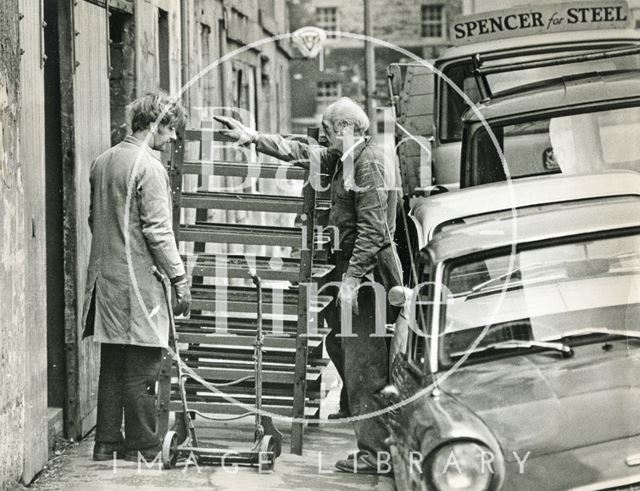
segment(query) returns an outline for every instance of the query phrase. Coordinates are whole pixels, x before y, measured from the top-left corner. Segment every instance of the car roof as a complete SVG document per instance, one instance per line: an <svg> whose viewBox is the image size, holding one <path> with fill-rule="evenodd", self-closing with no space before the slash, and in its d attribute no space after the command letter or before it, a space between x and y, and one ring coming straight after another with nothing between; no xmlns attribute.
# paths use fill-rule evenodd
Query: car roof
<svg viewBox="0 0 640 491"><path fill-rule="evenodd" d="M488 41L468 45L451 47L445 50L435 63L439 65L457 58L471 57L476 54L486 54L512 51L529 50L533 48L544 47L555 45L573 45L611 42L615 44L619 43L640 41L640 32L633 29L604 29L598 30L548 33Z"/></svg>
<svg viewBox="0 0 640 491"><path fill-rule="evenodd" d="M506 215L472 224L463 224L437 235L425 249L435 263L489 250L509 246L515 243L519 244L585 234L631 228L640 226L640 196L628 196L621 198L602 198L575 203L566 203L566 206L547 209L543 208L538 212L521 216Z"/></svg>
<svg viewBox="0 0 640 491"><path fill-rule="evenodd" d="M623 71L606 73L586 73L546 80L529 85L521 86L495 96L491 99L478 105L477 112L472 109L467 110L461 119L466 123L475 123L480 121L480 115L487 120L540 111L552 110L557 108L608 101L640 98L640 70Z"/></svg>
<svg viewBox="0 0 640 491"><path fill-rule="evenodd" d="M640 173L622 170L588 175L556 175L525 178L482 185L420 199L414 206L411 215L419 223L423 233L420 239L420 247L428 243L438 225L457 219L517 208L552 203L580 200L599 197L630 195L640 195Z"/></svg>

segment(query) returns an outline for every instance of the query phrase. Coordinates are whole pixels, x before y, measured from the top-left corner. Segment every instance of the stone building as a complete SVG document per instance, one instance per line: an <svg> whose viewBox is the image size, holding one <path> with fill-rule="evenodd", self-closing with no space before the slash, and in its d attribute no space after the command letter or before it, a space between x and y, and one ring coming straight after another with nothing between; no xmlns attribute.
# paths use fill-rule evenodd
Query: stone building
<svg viewBox="0 0 640 491"><path fill-rule="evenodd" d="M324 46L322 68L319 59L294 59L291 64L292 113L295 132L303 132L305 126L318 125L318 116L326 105L340 96L349 96L364 104L365 88L364 45L362 40L330 34ZM438 56L442 49L449 45L448 32L449 20L461 13L461 0L398 0L391 2L380 0L371 0L373 32L373 37L395 45L425 59L432 59ZM304 26L316 26L328 31L364 34L364 2L360 0L349 2L334 0L290 0L290 26L293 31ZM388 96L386 68L389 63L410 60L406 55L388 47L378 46L375 48L376 86L375 98L378 107L388 106Z"/></svg>
<svg viewBox="0 0 640 491"><path fill-rule="evenodd" d="M80 439L95 426L98 353L91 339L81 339L81 307L91 237L87 222L89 197L89 167L94 158L126 135L125 106L137 96L160 89L177 95L185 83L194 81L181 95L191 114L190 126L210 125L211 106L238 106L254 116L254 124L263 131L289 131L289 50L286 42L251 47L252 42L289 30L286 0L63 0L0 0L0 217L0 372L0 489L14 489L18 480L28 484L44 465L57 435ZM226 53L246 47L244 52L193 80L191 79Z"/></svg>

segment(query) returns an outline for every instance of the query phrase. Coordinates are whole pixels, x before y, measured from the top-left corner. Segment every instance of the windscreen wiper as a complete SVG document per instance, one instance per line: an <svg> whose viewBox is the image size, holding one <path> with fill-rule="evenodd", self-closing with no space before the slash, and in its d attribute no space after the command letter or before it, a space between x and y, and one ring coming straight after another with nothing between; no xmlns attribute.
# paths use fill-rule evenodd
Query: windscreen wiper
<svg viewBox="0 0 640 491"><path fill-rule="evenodd" d="M592 327L590 328L584 328L566 332L561 335L550 339L553 341L585 336L596 334L600 334L612 336L617 336L640 339L640 331L634 330L623 330L611 329L603 327Z"/></svg>
<svg viewBox="0 0 640 491"><path fill-rule="evenodd" d="M503 287L503 283L507 280L511 282L510 286L520 286L526 282L536 279L540 273L546 273L554 269L555 265L551 265L544 263L530 266L523 270L521 267L517 267L505 273L476 285L466 294L465 299L469 299L487 291L495 289L499 289ZM521 278L523 271L527 277L526 279Z"/></svg>
<svg viewBox="0 0 640 491"><path fill-rule="evenodd" d="M490 344L485 346L479 347L471 351L470 354L474 354L487 351L509 349L530 349L534 348L558 351L566 358L573 356L574 352L571 347L561 342L554 342L531 340L508 340ZM462 357L466 352L459 352L451 355L453 357Z"/></svg>

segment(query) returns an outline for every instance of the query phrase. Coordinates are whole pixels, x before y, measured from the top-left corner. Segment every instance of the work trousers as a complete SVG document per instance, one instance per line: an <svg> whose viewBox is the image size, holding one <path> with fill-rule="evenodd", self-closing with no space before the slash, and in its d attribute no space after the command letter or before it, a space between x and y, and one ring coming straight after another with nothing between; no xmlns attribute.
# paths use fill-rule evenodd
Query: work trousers
<svg viewBox="0 0 640 491"><path fill-rule="evenodd" d="M354 428L359 450L375 455L381 451L386 451L388 447L384 442L388 434L382 417L370 415L382 408L376 399L378 393L389 384L388 375L389 339L385 337L375 336L376 315L382 315L381 310L376 308L383 299L377 299L371 287L363 286L358 293L359 314L352 317L352 336L341 336L344 364L344 372L348 398L348 402L352 417L367 416L353 422ZM343 327L342 334L346 334Z"/></svg>
<svg viewBox="0 0 640 491"><path fill-rule="evenodd" d="M126 448L134 450L146 449L160 444L160 437L157 433L156 393L155 388L159 373L162 351L160 347L145 347L130 345L110 344L102 343L101 348L101 362L99 379L96 434L95 441L101 443L118 443L124 441L121 430L124 413L125 440Z"/></svg>
<svg viewBox="0 0 640 491"><path fill-rule="evenodd" d="M342 386L339 401L339 411L350 415L344 370L344 357L341 340L339 336L340 330L340 313L339 308L336 304L336 300L339 290L338 286L329 286L322 290L322 295L329 295L332 299L330 303L323 311L324 317L330 330L325 339L325 346L330 359L334 365L342 382ZM319 286L321 287L330 282L335 282L340 280L334 270L321 279Z"/></svg>
<svg viewBox="0 0 640 491"><path fill-rule="evenodd" d="M394 246L379 251L377 264L372 273L374 282L384 291L377 295L373 287L364 285L358 291L358 315L352 315L351 335L347 335L346 327L340 323L340 334L337 338L341 343L343 359L343 371L351 417L364 416L353 422L359 450L375 455L382 451L387 451L388 447L384 442L388 435L382 416L366 416L381 409L377 399L379 392L389 384L388 373L390 337L381 336L382 332L375 336L377 323L393 323L400 310L390 305L387 297L390 287L402 284L401 269ZM341 276L341 271L346 271L350 253L338 254L335 274ZM337 306L337 315L340 320L341 306ZM363 284L367 282L368 278L362 278Z"/></svg>

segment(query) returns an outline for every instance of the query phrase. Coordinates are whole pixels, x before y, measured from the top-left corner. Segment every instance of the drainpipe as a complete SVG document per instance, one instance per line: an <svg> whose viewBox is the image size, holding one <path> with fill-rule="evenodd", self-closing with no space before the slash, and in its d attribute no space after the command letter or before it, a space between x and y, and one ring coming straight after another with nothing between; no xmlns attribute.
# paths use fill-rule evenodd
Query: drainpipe
<svg viewBox="0 0 640 491"><path fill-rule="evenodd" d="M181 40L181 86L184 86L188 81L189 74L188 67L188 62L189 54L188 49L189 43L188 14L189 0L180 0L180 24L181 34L180 38ZM185 107L189 107L187 92L184 92L182 98Z"/></svg>
<svg viewBox="0 0 640 491"><path fill-rule="evenodd" d="M365 40L365 65L366 87L366 111L370 121L370 132L373 137L377 134L376 112L374 104L375 87L376 85L375 79L376 75L375 70L375 57L374 46L372 42ZM364 0L364 33L367 39L372 37L373 28L372 21L372 11L371 0Z"/></svg>

